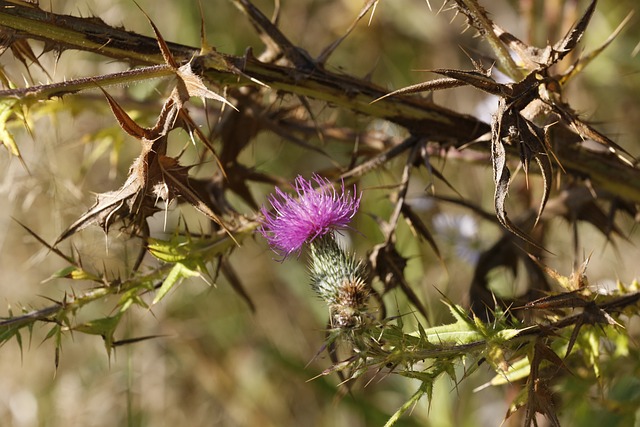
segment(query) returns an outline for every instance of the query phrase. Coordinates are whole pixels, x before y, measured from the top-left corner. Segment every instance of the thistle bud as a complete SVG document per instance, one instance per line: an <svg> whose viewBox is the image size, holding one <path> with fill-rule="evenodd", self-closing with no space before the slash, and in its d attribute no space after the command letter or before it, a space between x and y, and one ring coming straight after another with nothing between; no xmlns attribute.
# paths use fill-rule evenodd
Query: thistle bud
<svg viewBox="0 0 640 427"><path fill-rule="evenodd" d="M330 234L313 241L310 245L310 264L311 286L322 299L326 301L330 308L331 314L331 326L337 328L354 328L362 325L365 320L367 304L370 294L369 288L364 279L365 273L362 263L344 251Z"/></svg>

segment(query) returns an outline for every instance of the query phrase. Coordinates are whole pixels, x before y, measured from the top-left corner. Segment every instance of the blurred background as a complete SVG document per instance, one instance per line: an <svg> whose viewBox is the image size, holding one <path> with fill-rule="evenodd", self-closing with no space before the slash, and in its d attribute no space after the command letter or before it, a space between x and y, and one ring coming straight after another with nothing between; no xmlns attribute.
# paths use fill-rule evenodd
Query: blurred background
<svg viewBox="0 0 640 427"><path fill-rule="evenodd" d="M48 329L36 327L20 346L14 340L0 348L0 426L317 426L381 426L416 391L419 382L382 373L356 383L349 394L340 395L337 375L320 375L331 363L322 351L328 310L309 288L304 255L279 264L262 238L249 239L229 258L257 309L253 312L222 278L212 287L199 278L184 282L152 310L130 309L117 334L118 339L152 335L159 337L119 348L109 357L101 337L69 333L64 339L57 371L54 362L54 342L45 339ZM50 243L94 202L94 194L119 188L140 148L137 142L119 129L101 94L92 92L79 96L68 96L36 111L28 132L20 125L13 129L26 165L0 151L0 166L4 172L0 192L4 201L0 216L0 317L23 307L40 308L65 295L89 290L81 283L47 278L67 265L17 225L17 219ZM489 53L485 44L457 17L434 0L380 1L370 22L367 15L331 58L326 67L360 77L369 75L373 82L392 90L433 78L428 69L445 68L473 69L469 58ZM456 303L464 305L477 259L501 234L501 230L460 208L434 202L428 195L435 185L438 195L456 194L423 171L413 175L407 199L433 233L443 255L441 260L402 223L398 230L398 250L409 259L405 276L429 312L428 326L451 321L440 292ZM634 17L619 38L571 84L565 95L580 114L637 157L640 153L636 139L640 132L640 26ZM438 382L432 403L424 399L397 423L401 426L459 426L500 425L514 392L510 387L472 391L492 377L487 370L458 385L446 378ZM292 42L316 56L350 26L365 2L352 0L281 0L279 26ZM289 179L349 162L353 145L310 138L310 143L323 147L330 159L289 143L273 133L264 132L240 155L245 165ZM539 46L558 40L589 4L585 1L494 1L483 3L498 25ZM610 242L589 225L580 226L580 254L592 256L587 272L593 286L610 287L618 280L628 283L640 275L637 246L638 234L632 217L619 224L623 234ZM362 256L382 239L375 217L388 218L394 205L385 189L400 180L404 158L366 175L357 188L364 193L361 209L345 239L355 253ZM249 46L259 53L263 46L247 19L228 0L201 2L208 43L222 52L241 56ZM129 266L140 241L124 239L115 229L106 237L98 227L89 227L62 245L81 254L83 266L117 275ZM199 47L201 12L196 1L138 0L167 40ZM151 36L151 27L132 1L41 1L41 9L79 16L98 16L106 23ZM434 163L464 197L492 212L493 184L491 166L435 159ZM51 51L38 58L54 82L126 70L127 65L84 52L66 51L58 59ZM152 124L168 85L160 80L108 90L140 124ZM586 51L600 45L637 4L636 0L601 0L582 45ZM437 104L489 121L497 101L475 90L464 88L435 93ZM313 104L318 118L360 130L378 130L391 137L403 137L402 128L322 104ZM570 227L558 219L549 247L548 265L568 275L575 261ZM157 214L151 223L152 235L167 238L183 213L192 230L207 229L206 221L188 208L174 206L167 215ZM16 82L45 83L49 78L35 67L26 68L6 53L0 63ZM568 425L599 425L598 410L585 402L570 415ZM114 299L86 307L78 315L80 320L110 315L118 300ZM386 295L389 313L411 313L411 309L402 293ZM516 293L519 286L511 271L496 272L496 288ZM250 189L260 204L274 187L259 184ZM274 9L273 1L254 1L269 17ZM208 123L197 102L190 108L204 127ZM235 199L237 209L251 215L252 208ZM31 44L38 55L43 45Z"/></svg>

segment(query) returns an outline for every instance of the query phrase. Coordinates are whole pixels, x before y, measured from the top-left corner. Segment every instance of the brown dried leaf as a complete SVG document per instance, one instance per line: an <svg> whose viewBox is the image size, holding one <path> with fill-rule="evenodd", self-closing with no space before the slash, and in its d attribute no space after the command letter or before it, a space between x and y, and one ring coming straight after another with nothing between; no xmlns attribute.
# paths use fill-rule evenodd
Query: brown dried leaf
<svg viewBox="0 0 640 427"><path fill-rule="evenodd" d="M30 79L33 80L31 76L30 70L30 66L33 64L37 65L45 74L50 80L52 79L47 70L43 67L38 58L33 51L27 39L17 39L11 41L10 46L12 53L16 59L22 63L25 67Z"/></svg>
<svg viewBox="0 0 640 427"><path fill-rule="evenodd" d="M135 0L132 1L135 3L138 8L145 16L152 27L164 60L167 64L171 66L172 68L177 69L179 64L175 60L166 42L162 36L159 30L149 16Z"/></svg>
<svg viewBox="0 0 640 427"><path fill-rule="evenodd" d="M256 307L251 298L249 294L243 285L240 279L232 267L229 262L225 257L220 257L220 266L222 274L223 274L232 287L245 301L249 307L252 313L256 313Z"/></svg>
<svg viewBox="0 0 640 427"><path fill-rule="evenodd" d="M176 72L179 79L178 90L183 89L180 87L183 83L187 95L186 99L180 99L184 102L190 97L198 97L204 100L206 98L215 100L229 106L238 112L238 109L226 99L207 88L202 78L194 73L190 62L178 68Z"/></svg>
<svg viewBox="0 0 640 427"><path fill-rule="evenodd" d="M90 225L98 223L106 233L114 222L130 219L134 227L141 225L139 219L143 219L157 211L153 206L143 203L142 192L144 188L144 177L140 172L140 164L146 160L140 155L132 165L129 176L124 184L119 190L98 194L94 205L62 233L55 242L55 246L72 235Z"/></svg>
<svg viewBox="0 0 640 427"><path fill-rule="evenodd" d="M226 172L216 151L211 142L194 121L188 113L186 109L181 109L179 113L179 118L181 122L182 127L191 135L195 134L198 138L206 147L210 151L214 157L222 174L227 178Z"/></svg>
<svg viewBox="0 0 640 427"><path fill-rule="evenodd" d="M537 413L545 415L553 427L560 427L560 423L556 413L555 408L553 393L548 384L548 378L541 377L541 371L540 366L543 360L548 360L559 368L567 369L566 368L561 358L550 348L538 339L534 345L533 354L531 358L531 369L529 377L527 381L527 395L526 410L524 424L525 426L538 425L535 418Z"/></svg>
<svg viewBox="0 0 640 427"><path fill-rule="evenodd" d="M544 131L530 121L519 116L524 123L521 127L522 144L526 146L530 154L536 161L540 169L541 175L543 179L543 193L539 207L533 227L537 224L548 201L553 182L553 169L550 157L547 151L547 146L544 140Z"/></svg>
<svg viewBox="0 0 640 427"><path fill-rule="evenodd" d="M423 315L425 319L428 319L426 309L407 281L404 276L404 270L407 263L407 259L398 253L394 244L392 242L376 245L369 254L368 258L369 270L373 272L383 283L385 293L398 286L413 306Z"/></svg>
<svg viewBox="0 0 640 427"><path fill-rule="evenodd" d="M429 245L433 250L440 261L443 261L441 253L433 236L418 215L416 215L413 211L410 206L405 203L402 206L401 211L403 215L411 227L418 235L423 237L427 241Z"/></svg>
<svg viewBox="0 0 640 427"><path fill-rule="evenodd" d="M527 303L524 307L525 309L538 310L545 310L568 309L581 308L587 306L589 302L582 293L582 289L573 290L543 297ZM547 269L545 272L549 275L552 270Z"/></svg>
<svg viewBox="0 0 640 427"><path fill-rule="evenodd" d="M201 77L194 74L190 62L180 66L173 56L167 44L156 25L141 7L136 3L138 7L145 16L152 27L164 60L171 68L175 70L178 77L177 96L176 100L182 108L182 103L187 101L189 97L195 96L196 97L213 99L228 105L232 108L237 110L234 106L223 97L209 90L205 85Z"/></svg>
<svg viewBox="0 0 640 427"><path fill-rule="evenodd" d="M228 231L229 231L220 218L190 186L187 172L189 167L180 166L176 159L165 156L159 156L159 165L163 179L159 183L165 185L168 189L170 197L173 194L182 196L189 203L195 208ZM232 239L234 237L229 233Z"/></svg>
<svg viewBox="0 0 640 427"><path fill-rule="evenodd" d="M510 178L510 172L506 165L506 151L503 144L501 136L501 124L502 116L506 107L504 102L501 98L499 109L492 125L492 142L491 146L492 162L495 188L494 203L497 216L500 223L508 229L507 224L511 224L508 220L504 204L508 193Z"/></svg>
<svg viewBox="0 0 640 427"><path fill-rule="evenodd" d="M606 40L599 47L588 53L581 56L576 64L569 68L562 76L559 83L562 85L580 72L593 60L609 46L615 39L630 20L634 13L632 10L625 18Z"/></svg>
<svg viewBox="0 0 640 427"><path fill-rule="evenodd" d="M614 154L622 161L630 166L634 166L637 161L629 152L582 120L571 110L569 106L564 104L560 105L553 103L551 106L553 110L560 118L563 122L572 128L574 132L584 139L590 139L606 147L610 152Z"/></svg>
<svg viewBox="0 0 640 427"><path fill-rule="evenodd" d="M622 231L614 222L614 217L606 213L602 207L594 200L592 200L582 205L568 216L570 220L575 219L588 222L601 232L604 236L611 237L612 233L628 241L627 237L623 235ZM615 241L610 240L611 244L615 245Z"/></svg>
<svg viewBox="0 0 640 427"><path fill-rule="evenodd" d="M545 65L551 65L561 60L571 51L575 48L583 36L594 12L597 1L593 0L590 4L580 20L574 26L565 36L565 37L556 43L553 47L554 54L552 56L551 61L553 62Z"/></svg>
<svg viewBox="0 0 640 427"><path fill-rule="evenodd" d="M450 69L435 69L433 72L472 86L485 92L499 96L511 95L509 86L497 83L494 79L490 77L489 72L469 71Z"/></svg>
<svg viewBox="0 0 640 427"><path fill-rule="evenodd" d="M550 63L552 49L549 45L542 49L526 44L512 34L504 30L494 23L493 30L500 40L508 46L511 51L515 52L520 59L519 65L523 67L530 72L539 69L546 64Z"/></svg>
<svg viewBox="0 0 640 427"><path fill-rule="evenodd" d="M408 86L391 92L372 101L371 104L392 96L404 95L429 91L442 90L457 87L465 86L468 83L452 78L444 78L440 79L437 79Z"/></svg>
<svg viewBox="0 0 640 427"><path fill-rule="evenodd" d="M523 146L519 127L524 119L517 113L512 110L513 104L508 106L506 98L500 98L498 109L493 120L492 127L491 150L495 189L494 198L494 204L498 220L505 228L529 244L539 249L543 249L540 245L535 242L522 230L509 219L506 210L505 203L509 187L511 174L506 164L507 160L504 144L504 140L517 143ZM543 209L548 197L546 189L543 197L541 209ZM526 154L521 160L526 163L530 154ZM550 189L550 178L545 180L545 185ZM530 128L524 127L525 131Z"/></svg>
<svg viewBox="0 0 640 427"><path fill-rule="evenodd" d="M293 64L299 71L304 70L312 71L316 66L314 61L308 53L295 45L256 7L248 0L233 0L237 7L248 16L263 42L266 45L269 56L276 58L281 54Z"/></svg>
<svg viewBox="0 0 640 427"><path fill-rule="evenodd" d="M140 140L146 137L150 136L148 130L138 125L114 99L111 95L106 92L102 87L98 87L103 93L106 98L113 113L121 128L130 135Z"/></svg>

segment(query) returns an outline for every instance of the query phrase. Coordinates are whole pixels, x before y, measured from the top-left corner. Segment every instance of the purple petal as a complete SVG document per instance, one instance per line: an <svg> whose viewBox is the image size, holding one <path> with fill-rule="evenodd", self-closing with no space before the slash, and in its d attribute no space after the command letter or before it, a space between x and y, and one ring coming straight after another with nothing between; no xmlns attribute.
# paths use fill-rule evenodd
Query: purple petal
<svg viewBox="0 0 640 427"><path fill-rule="evenodd" d="M344 183L339 193L332 185L329 180L314 174L311 180L307 181L302 176L298 176L295 181L295 187L298 198L293 197L276 188L276 194L269 197L273 213L263 205L261 212L264 218L259 231L267 240L272 249L281 254L285 258L294 252L300 251L303 244L338 229L346 228L358 209L361 196L356 197L355 186L353 193L345 192ZM313 180L317 185L318 189L313 187Z"/></svg>

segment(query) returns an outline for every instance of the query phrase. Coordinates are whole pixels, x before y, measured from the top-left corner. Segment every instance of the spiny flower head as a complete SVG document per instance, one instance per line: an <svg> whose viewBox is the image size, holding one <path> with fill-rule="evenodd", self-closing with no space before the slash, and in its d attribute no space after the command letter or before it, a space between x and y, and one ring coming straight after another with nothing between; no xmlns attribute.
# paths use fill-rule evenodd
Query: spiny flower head
<svg viewBox="0 0 640 427"><path fill-rule="evenodd" d="M346 252L335 240L332 236L325 236L317 239L310 244L310 259L309 268L311 279L311 286L321 298L327 302L331 311L330 324L332 328L347 329L359 328L365 324L368 316L367 311L368 307L367 302L371 294L371 289L365 280L366 274L364 264Z"/></svg>
<svg viewBox="0 0 640 427"><path fill-rule="evenodd" d="M308 243L319 237L329 234L334 230L346 228L359 207L360 199L355 193L355 186L353 194L344 190L344 182L339 193L332 185L329 180L314 174L311 180L305 180L302 176L298 176L295 181L296 198L276 188L276 194L269 197L269 201L273 209L273 214L264 205L261 210L264 218L258 231L265 237L273 250L281 254L285 258L294 252L300 251L304 243ZM313 185L313 180L317 185L316 189Z"/></svg>

